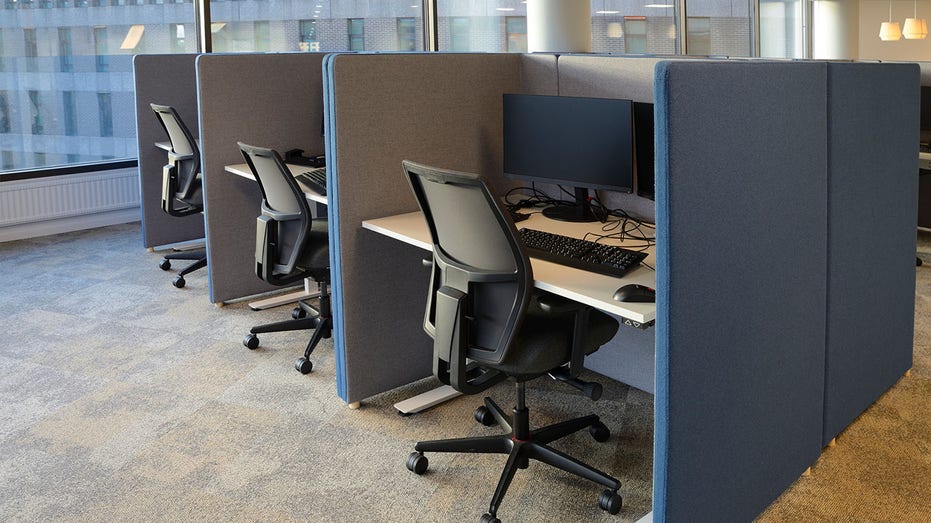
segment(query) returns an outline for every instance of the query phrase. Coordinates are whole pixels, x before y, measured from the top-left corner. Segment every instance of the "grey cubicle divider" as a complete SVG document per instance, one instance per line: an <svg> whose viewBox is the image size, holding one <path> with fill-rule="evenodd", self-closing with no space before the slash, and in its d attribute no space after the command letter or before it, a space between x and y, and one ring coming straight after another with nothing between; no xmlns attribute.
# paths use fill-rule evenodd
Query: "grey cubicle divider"
<svg viewBox="0 0 931 523"><path fill-rule="evenodd" d="M274 148L282 153L291 148L302 148L309 154L324 153L324 139L322 135L323 105L321 63L325 55L321 53L263 53L259 54L203 54L197 62L201 146L204 170L204 188L211 301L217 303L276 289L255 276L254 268L255 220L260 213L261 194L256 183L224 171L225 165L245 163L237 146L237 141Z"/></svg>
<svg viewBox="0 0 931 523"><path fill-rule="evenodd" d="M137 131L143 241L145 247L155 247L204 237L204 219L200 214L181 218L170 216L161 209L162 168L167 162L166 151L155 147L155 142L168 142L168 137L150 108L151 103L173 106L195 136L198 132L198 120L195 64L196 54L140 55L133 56L136 122Z"/></svg>
<svg viewBox="0 0 931 523"><path fill-rule="evenodd" d="M354 402L431 375L431 342L422 329L429 273L420 263L426 254L421 250L361 229L362 220L418 210L401 169L400 161L406 159L485 175L499 192L512 185L502 179L501 94L522 91L523 82L533 81L541 91L555 87L555 59L551 56L526 59L514 54L339 54L327 60L327 126L333 134L328 144L328 160L335 167L328 170L332 260L338 393L346 402ZM522 77L521 62L529 59L526 77Z"/></svg>
<svg viewBox="0 0 931 523"><path fill-rule="evenodd" d="M649 57L563 55L558 58L559 82L559 95L566 96L631 99L636 102L653 103L654 67L662 59ZM629 328L620 329L617 336L595 353L587 357L586 366L604 375L651 393L655 392L654 384L655 356L653 329L644 330ZM655 214L653 201L636 195L602 191L600 195L604 203L610 207L623 209L631 215L653 222Z"/></svg>
<svg viewBox="0 0 931 523"><path fill-rule="evenodd" d="M751 521L818 458L821 448L826 286L827 183L825 65L818 63L680 61L659 63L656 69L657 302L654 479L654 521Z"/></svg>
<svg viewBox="0 0 931 523"><path fill-rule="evenodd" d="M915 286L916 219L918 182L916 153L919 139L919 70L916 64L832 63L828 65L829 223L826 382L823 444L827 444L901 377L912 366ZM869 263L863 263L863 253L868 252Z"/></svg>

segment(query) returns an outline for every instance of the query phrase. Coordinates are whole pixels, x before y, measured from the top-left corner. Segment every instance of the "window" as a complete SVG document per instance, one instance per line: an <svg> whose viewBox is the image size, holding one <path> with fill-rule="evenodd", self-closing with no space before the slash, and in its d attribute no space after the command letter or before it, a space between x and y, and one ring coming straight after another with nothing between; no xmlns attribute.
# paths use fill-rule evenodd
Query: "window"
<svg viewBox="0 0 931 523"><path fill-rule="evenodd" d="M689 17L686 24L687 30L687 50L690 55L711 55L711 19L708 17Z"/></svg>
<svg viewBox="0 0 931 523"><path fill-rule="evenodd" d="M624 17L624 27L625 53L640 54L647 52L647 24L646 17L634 16Z"/></svg>
<svg viewBox="0 0 931 523"><path fill-rule="evenodd" d="M71 28L58 28L59 50L59 61L60 71L65 72L72 72L74 68L73 65L73 56L71 34Z"/></svg>
<svg viewBox="0 0 931 523"><path fill-rule="evenodd" d="M416 18L397 18L398 50L403 51L414 51L417 49L416 42Z"/></svg>
<svg viewBox="0 0 931 523"><path fill-rule="evenodd" d="M77 116L74 91L62 91L62 100L65 134L68 136L73 136L77 135Z"/></svg>
<svg viewBox="0 0 931 523"><path fill-rule="evenodd" d="M306 52L320 52L320 43L317 38L317 24L316 20L301 20L299 25L300 35L299 50Z"/></svg>
<svg viewBox="0 0 931 523"><path fill-rule="evenodd" d="M365 50L364 31L364 19L354 18L348 20L349 51L361 51Z"/></svg>
<svg viewBox="0 0 931 523"><path fill-rule="evenodd" d="M518 17L508 16L505 21L506 26L507 52L527 52L527 30L526 17Z"/></svg>
<svg viewBox="0 0 931 523"><path fill-rule="evenodd" d="M470 51L470 18L466 17L452 17L450 20L450 43L449 50L454 51Z"/></svg>
<svg viewBox="0 0 931 523"><path fill-rule="evenodd" d="M26 58L26 70L30 72L35 72L37 69L37 56L38 52L37 47L36 32L36 28L26 28L23 30L24 46L24 54Z"/></svg>
<svg viewBox="0 0 931 523"><path fill-rule="evenodd" d="M109 61L107 39L107 27L94 27L93 32L96 60L96 72L109 72Z"/></svg>
<svg viewBox="0 0 931 523"><path fill-rule="evenodd" d="M44 131L44 124L42 116L42 106L39 91L29 90L28 95L30 105L29 109L31 118L31 131L33 135L41 135Z"/></svg>
<svg viewBox="0 0 931 523"><path fill-rule="evenodd" d="M172 24L172 30L169 32L170 36L170 45L171 53L186 53L186 38L185 40L186 30L184 24Z"/></svg>
<svg viewBox="0 0 931 523"><path fill-rule="evenodd" d="M11 133L11 124L9 104L8 100L9 96L9 91L0 91L0 133Z"/></svg>
<svg viewBox="0 0 931 523"><path fill-rule="evenodd" d="M113 136L113 124L111 100L111 93L97 93L100 128L100 137L109 137Z"/></svg>
<svg viewBox="0 0 931 523"><path fill-rule="evenodd" d="M256 21L253 23L254 29L254 50L258 52L266 52L271 50L270 25L268 21Z"/></svg>

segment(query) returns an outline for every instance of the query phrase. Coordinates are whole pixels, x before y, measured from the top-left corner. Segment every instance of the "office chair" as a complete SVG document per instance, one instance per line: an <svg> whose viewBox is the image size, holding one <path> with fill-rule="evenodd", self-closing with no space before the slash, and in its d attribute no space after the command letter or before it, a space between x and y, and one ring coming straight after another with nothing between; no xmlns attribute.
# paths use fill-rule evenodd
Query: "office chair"
<svg viewBox="0 0 931 523"><path fill-rule="evenodd" d="M475 420L487 426L497 424L505 435L419 442L405 464L414 474L424 474L429 464L424 452L497 453L509 455L488 509L479 523L499 523L496 513L518 468L526 468L531 458L608 487L599 498L599 507L615 515L622 506L618 480L550 447L549 443L586 428L597 442L607 441L611 432L594 414L531 431L525 395L525 381L547 374L585 390L593 400L601 395L600 388L577 379L584 357L612 338L618 330L617 320L588 306L534 289L532 269L511 219L480 176L419 165L405 160L402 164L429 228L433 244L432 279L424 322L425 331L434 339L434 373L441 381L466 394L475 394L508 377L516 383L517 403L511 418L489 396L475 412Z"/></svg>
<svg viewBox="0 0 931 523"><path fill-rule="evenodd" d="M172 149L168 153L168 162L163 168L162 201L162 210L172 216L181 217L203 212L202 181L199 150L194 138L173 107L164 105L150 104L159 121L169 137ZM189 251L178 251L165 255L159 266L162 270L170 270L172 260L194 260L194 262L180 271L172 283L177 289L186 286L184 276L207 265L206 251L202 249Z"/></svg>
<svg viewBox="0 0 931 523"><path fill-rule="evenodd" d="M295 368L304 375L312 371L313 366L309 358L320 339L332 337L332 314L328 287L330 282L328 227L327 217L313 219L306 198L278 153L274 150L238 143L242 154L259 184L263 197L261 213L257 220L255 262L258 277L274 285L285 285L307 278L316 280L320 293L318 310L301 300L292 312L292 319L253 327L242 343L251 350L259 346L258 334L262 333L314 329L314 333L305 349L304 356L296 360Z"/></svg>

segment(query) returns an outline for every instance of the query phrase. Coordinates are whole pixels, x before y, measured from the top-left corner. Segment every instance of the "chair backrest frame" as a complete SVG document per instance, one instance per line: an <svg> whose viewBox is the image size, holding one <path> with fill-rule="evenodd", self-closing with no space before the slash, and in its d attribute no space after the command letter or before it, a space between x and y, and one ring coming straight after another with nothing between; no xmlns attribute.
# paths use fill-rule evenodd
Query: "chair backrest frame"
<svg viewBox="0 0 931 523"><path fill-rule="evenodd" d="M296 267L306 246L312 215L305 196L277 151L267 148L254 146L239 142L240 151L258 183L263 196L260 215L257 222L256 273L261 279L277 285L282 285L305 277L305 272Z"/></svg>
<svg viewBox="0 0 931 523"><path fill-rule="evenodd" d="M203 209L201 173L201 155L194 137L173 106L154 104L149 104L159 121L169 138L171 145L171 150L168 154L169 165L165 168L174 167L177 181L177 185L172 192L173 197L189 205L197 207L197 212Z"/></svg>
<svg viewBox="0 0 931 523"><path fill-rule="evenodd" d="M522 323L533 289L533 274L529 259L518 238L514 224L481 176L426 166L405 160L402 165L429 229L433 246L433 271L424 322L424 330L434 338L434 371L439 379L466 393L474 393L500 380L487 375L475 378L465 361L494 365L501 362L511 347Z"/></svg>

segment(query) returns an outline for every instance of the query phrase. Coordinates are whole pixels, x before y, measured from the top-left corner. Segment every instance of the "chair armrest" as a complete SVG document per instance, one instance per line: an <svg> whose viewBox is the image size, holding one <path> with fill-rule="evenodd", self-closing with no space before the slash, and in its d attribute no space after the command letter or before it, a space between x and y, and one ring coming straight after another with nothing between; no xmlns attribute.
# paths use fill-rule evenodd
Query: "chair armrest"
<svg viewBox="0 0 931 523"><path fill-rule="evenodd" d="M574 314L573 323L574 321L570 359L567 376L570 379L578 376L583 368L585 353L582 341L589 322L589 317L592 307L561 296L549 293L539 293L536 297L537 303L544 312L555 315Z"/></svg>
<svg viewBox="0 0 931 523"><path fill-rule="evenodd" d="M465 314L464 304L469 296L453 287L443 286L436 293L436 325L443 325L448 327L434 332L434 356L433 360L434 374L444 383L465 394L476 394L507 378L504 374L496 370L479 367L469 362L466 356L469 346L466 332L468 319Z"/></svg>

